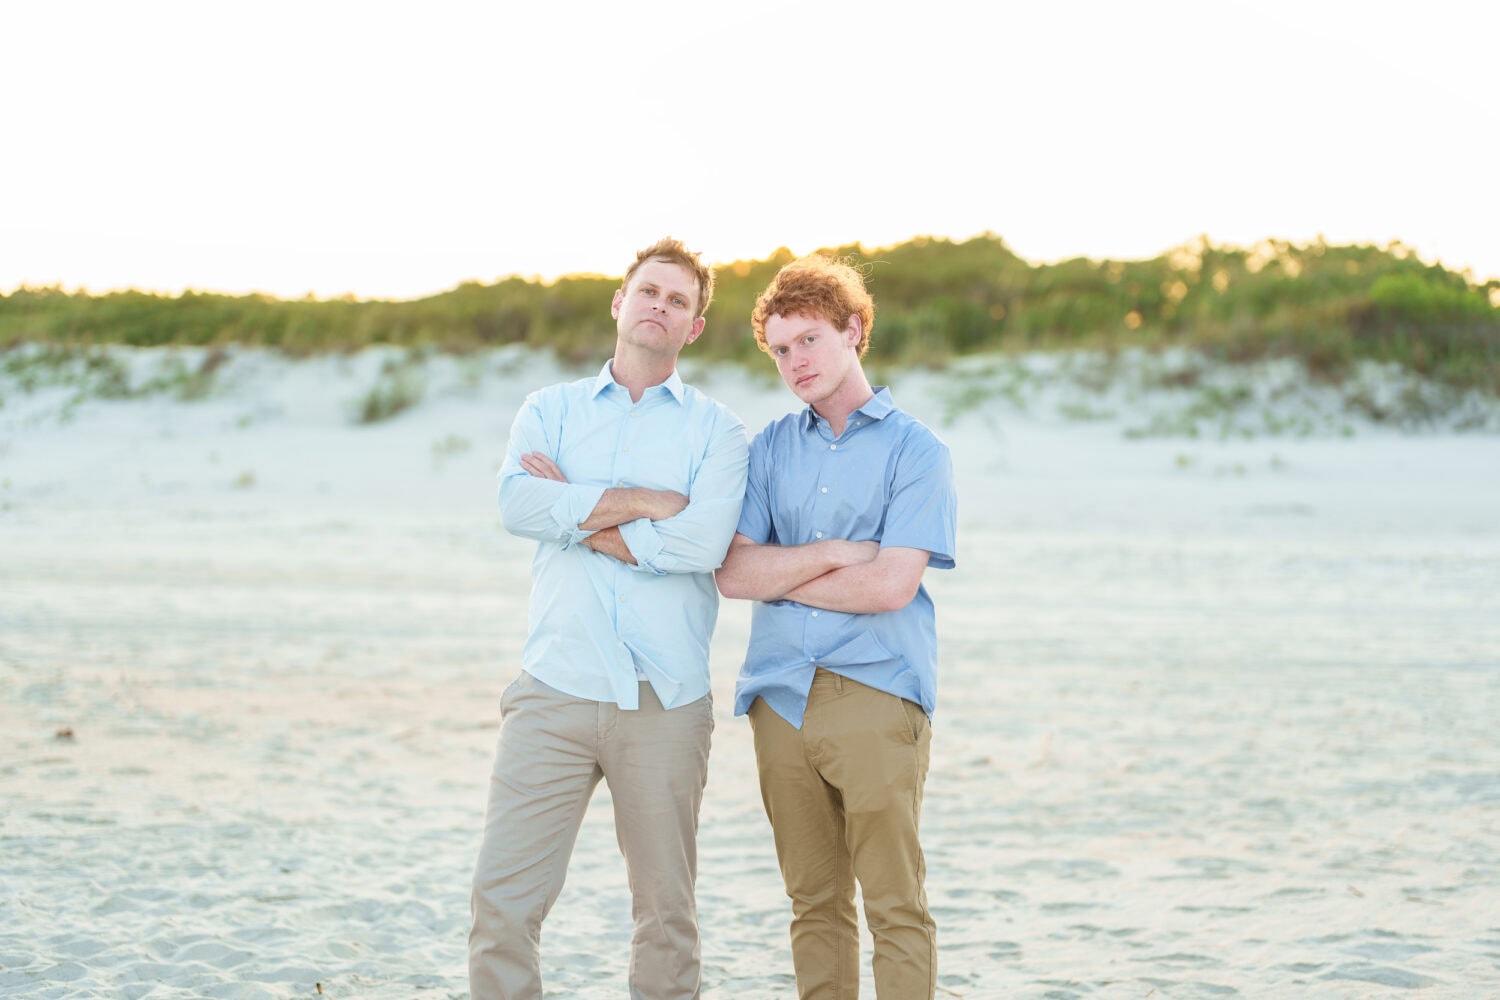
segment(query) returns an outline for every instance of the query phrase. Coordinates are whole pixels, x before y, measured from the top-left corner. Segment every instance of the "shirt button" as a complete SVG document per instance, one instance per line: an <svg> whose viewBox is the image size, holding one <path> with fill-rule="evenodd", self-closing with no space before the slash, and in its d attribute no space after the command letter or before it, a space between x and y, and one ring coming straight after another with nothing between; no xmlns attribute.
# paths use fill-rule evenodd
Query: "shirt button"
<svg viewBox="0 0 1500 1000"><path fill-rule="evenodd" d="M823 538L823 534L820 530L815 533L815 538L819 539Z"/></svg>
<svg viewBox="0 0 1500 1000"><path fill-rule="evenodd" d="M820 493L825 494L829 493L828 492L828 488L827 487L823 487L821 488L820 489Z"/></svg>
<svg viewBox="0 0 1500 1000"><path fill-rule="evenodd" d="M829 448L831 449L829 450L837 450L837 445L835 444L830 444Z"/></svg>
<svg viewBox="0 0 1500 1000"><path fill-rule="evenodd" d="M811 612L811 617L815 617L813 618L819 617L819 611L815 610Z"/></svg>

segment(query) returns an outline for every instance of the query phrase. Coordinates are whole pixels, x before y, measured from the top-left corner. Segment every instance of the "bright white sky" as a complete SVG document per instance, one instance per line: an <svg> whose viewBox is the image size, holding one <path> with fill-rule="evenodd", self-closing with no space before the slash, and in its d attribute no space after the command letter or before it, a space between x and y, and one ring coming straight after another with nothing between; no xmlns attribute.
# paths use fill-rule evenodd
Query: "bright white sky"
<svg viewBox="0 0 1500 1000"><path fill-rule="evenodd" d="M1152 257L1199 234L1245 246L1267 237L1403 244L1481 280L1500 276L1500 199L1496 195L1499 4L1489 0L1087 0L716 3L712 0L630 2L303 0L24 0L6 6L0 63L0 292L24 284L74 287L411 297L508 274L621 273L636 249L669 232L719 263L849 242L881 247L922 233L961 238L993 230L1025 258Z"/></svg>

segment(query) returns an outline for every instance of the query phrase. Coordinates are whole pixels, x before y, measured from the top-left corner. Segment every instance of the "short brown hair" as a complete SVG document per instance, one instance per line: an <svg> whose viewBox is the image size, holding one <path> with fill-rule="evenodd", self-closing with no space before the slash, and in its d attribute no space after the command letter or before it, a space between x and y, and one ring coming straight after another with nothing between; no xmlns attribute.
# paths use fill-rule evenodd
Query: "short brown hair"
<svg viewBox="0 0 1500 1000"><path fill-rule="evenodd" d="M805 315L825 320L838 329L844 328L852 316L860 316L862 328L856 352L862 357L868 347L870 334L874 324L874 301L865 287L863 275L848 258L831 258L816 254L793 261L782 267L772 281L757 299L751 318L756 341L761 350L769 353L765 333L765 322L772 316Z"/></svg>
<svg viewBox="0 0 1500 1000"><path fill-rule="evenodd" d="M699 253L689 251L681 241L670 237L663 237L650 246L637 252L635 261L626 272L621 287L625 288L638 269L648 260L660 260L681 265L694 275L698 283L699 297L697 316L701 317L705 314L712 299L714 288L714 276L712 270L701 262Z"/></svg>

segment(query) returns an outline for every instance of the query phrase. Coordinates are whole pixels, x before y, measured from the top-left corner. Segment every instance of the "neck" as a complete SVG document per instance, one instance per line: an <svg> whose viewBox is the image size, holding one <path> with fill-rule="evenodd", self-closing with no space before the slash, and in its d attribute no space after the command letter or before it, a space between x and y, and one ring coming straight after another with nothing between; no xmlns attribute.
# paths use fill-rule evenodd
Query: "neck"
<svg viewBox="0 0 1500 1000"><path fill-rule="evenodd" d="M663 383L674 373L676 356L662 356L632 352L626 344L617 342L615 355L611 367L611 374L616 382L627 389L633 402L638 402L646 389Z"/></svg>
<svg viewBox="0 0 1500 1000"><path fill-rule="evenodd" d="M861 368L856 368L855 372L846 381L844 386L833 396L814 406L815 411L824 419L828 421L835 438L843 433L850 414L873 398L874 392Z"/></svg>

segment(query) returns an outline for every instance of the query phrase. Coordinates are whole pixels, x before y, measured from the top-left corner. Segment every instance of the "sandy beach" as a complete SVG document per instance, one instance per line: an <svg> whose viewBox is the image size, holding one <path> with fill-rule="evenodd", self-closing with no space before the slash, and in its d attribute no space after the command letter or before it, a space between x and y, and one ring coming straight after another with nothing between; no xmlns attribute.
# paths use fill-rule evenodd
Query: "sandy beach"
<svg viewBox="0 0 1500 1000"><path fill-rule="evenodd" d="M929 893L940 931L940 996L964 998L1475 998L1500 992L1500 407L1477 399L1405 428L1377 423L1287 365L1202 374L1191 389L1149 374L1158 361L1111 362L1082 355L985 360L891 377L896 402L928 422L952 446L960 484L959 568L926 577L940 615L940 692L924 818ZM513 349L458 359L385 350L300 360L237 349L216 368L208 391L179 391L204 352L113 351L128 386L163 388L101 397L80 366L0 377L0 996L14 997L465 998L468 895L502 690L517 670L525 626L530 546L500 528L493 484L512 414L528 390L585 372ZM769 1000L793 995L785 900L756 784L748 724L728 714L750 613L726 600L712 648L717 724L702 820L700 898L707 999ZM625 997L630 900L602 785L542 942L550 997ZM758 428L793 402L773 374L685 364L684 375ZM402 379L419 401L385 421L359 422L372 389ZM1410 389L1373 370L1361 400L1413 399Z"/></svg>

